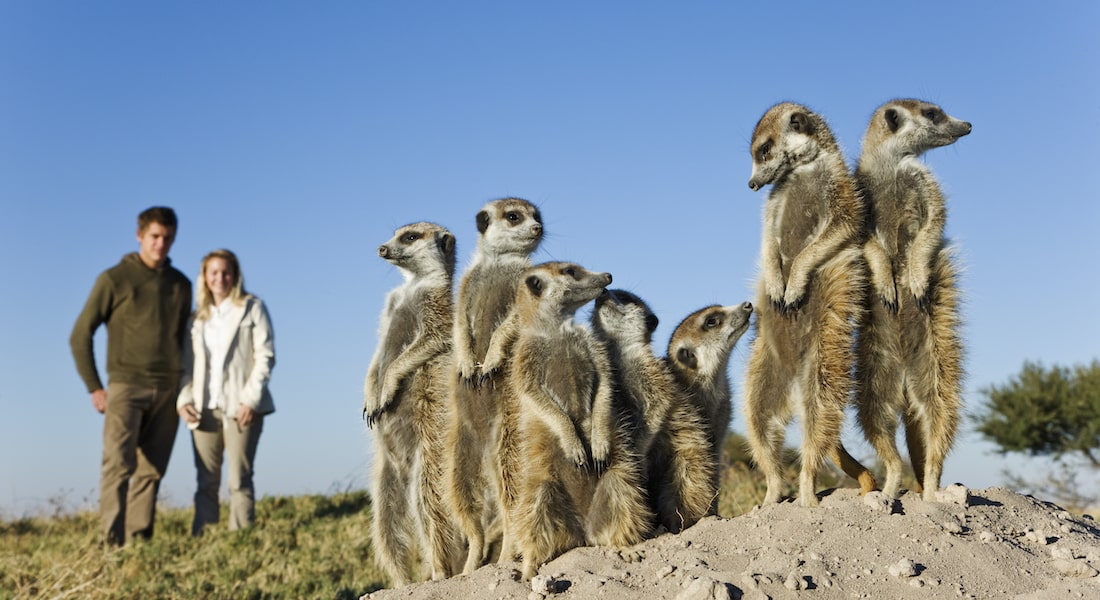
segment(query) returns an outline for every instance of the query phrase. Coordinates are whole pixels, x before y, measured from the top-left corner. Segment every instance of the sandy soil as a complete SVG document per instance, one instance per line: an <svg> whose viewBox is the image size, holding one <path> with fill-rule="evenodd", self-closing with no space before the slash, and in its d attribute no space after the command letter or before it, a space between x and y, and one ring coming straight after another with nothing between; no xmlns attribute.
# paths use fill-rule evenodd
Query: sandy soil
<svg viewBox="0 0 1100 600"><path fill-rule="evenodd" d="M470 575L367 594L364 598L387 600L396 598L470 600L517 598L561 600L599 598L618 600L645 598L677 600L819 598L929 599L934 598L1008 598L1031 599L1100 598L1100 525L1090 517L1078 517L1052 504L1002 488L971 490L957 484L941 491L940 502L928 503L912 492L892 501L876 491L861 498L853 488L827 491L819 507L808 509L789 502L759 508L733 519L708 518L678 535L664 534L627 549L577 548L544 565L530 582L518 582L518 565L489 565Z"/></svg>

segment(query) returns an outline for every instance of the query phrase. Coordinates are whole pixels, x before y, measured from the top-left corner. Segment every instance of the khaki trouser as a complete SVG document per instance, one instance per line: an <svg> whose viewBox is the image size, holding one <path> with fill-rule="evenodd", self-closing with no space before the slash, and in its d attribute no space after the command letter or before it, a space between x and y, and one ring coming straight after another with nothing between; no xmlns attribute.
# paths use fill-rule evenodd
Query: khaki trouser
<svg viewBox="0 0 1100 600"><path fill-rule="evenodd" d="M197 489L194 497L195 511L191 534L200 536L205 526L218 523L220 506L218 501L224 450L228 476L228 485L230 497L228 526L231 531L251 526L255 522L254 507L253 464L263 424L263 415L256 414L248 427L241 427L234 419L223 420L222 409L203 409L199 426L192 431L192 436L197 477Z"/></svg>
<svg viewBox="0 0 1100 600"><path fill-rule="evenodd" d="M148 538L153 535L156 503L160 482L166 471L176 435L179 420L175 406L178 384L155 387L121 383L109 383L107 390L107 405L104 417L103 446L100 486L100 520L108 543L119 545L136 537Z"/></svg>

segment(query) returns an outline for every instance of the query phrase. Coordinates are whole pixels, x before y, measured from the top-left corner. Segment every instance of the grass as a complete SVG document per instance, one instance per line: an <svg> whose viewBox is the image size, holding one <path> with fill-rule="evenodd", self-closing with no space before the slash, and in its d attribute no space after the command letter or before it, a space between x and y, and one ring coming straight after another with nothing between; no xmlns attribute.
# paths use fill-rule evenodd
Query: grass
<svg viewBox="0 0 1100 600"><path fill-rule="evenodd" d="M321 598L352 599L385 586L386 579L372 561L370 543L370 497L363 491L324 496L267 497L256 503L257 527L230 533L223 523L199 539L189 536L192 509L159 509L155 537L117 549L101 547L97 515L93 511L64 516L27 518L0 523L0 598L100 599L195 598L265 599L270 598Z"/></svg>
<svg viewBox="0 0 1100 600"><path fill-rule="evenodd" d="M189 535L193 509L159 508L154 538L117 549L101 547L98 518L94 510L67 514L56 507L53 515L0 522L0 600L15 598L146 599L208 598L257 599L306 598L357 599L360 595L388 586L388 579L374 563L370 542L371 502L365 491L347 491L328 496L321 495L262 498L256 505L257 523L252 529L229 533L224 522L228 509L222 509L223 522L198 539ZM731 432L727 437L723 455L718 511L725 518L746 513L762 500L767 488L760 473L752 468L744 436ZM825 468L819 480L818 489L842 486L856 487L856 483L832 468ZM798 452L788 448L784 455L789 483L797 482ZM793 486L783 493L794 494Z"/></svg>

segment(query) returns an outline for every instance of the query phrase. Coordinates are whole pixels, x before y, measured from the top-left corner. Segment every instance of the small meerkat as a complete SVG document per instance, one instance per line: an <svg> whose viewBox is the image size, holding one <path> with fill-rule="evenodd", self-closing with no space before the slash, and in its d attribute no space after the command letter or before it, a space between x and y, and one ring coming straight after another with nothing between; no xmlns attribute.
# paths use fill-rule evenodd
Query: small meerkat
<svg viewBox="0 0 1100 600"><path fill-rule="evenodd" d="M375 452L372 485L375 512L372 521L372 536L376 559L397 587L406 585L412 581L411 569L418 545L423 563L430 568L434 580L454 575L461 553L461 538L443 503L442 433L447 417L451 338L453 314L452 283L455 265L455 237L446 229L433 223L421 222L399 227L392 239L378 247L378 255L398 268L406 280L388 294L380 319L379 341L367 373L364 389L363 413L369 427L375 428Z"/></svg>
<svg viewBox="0 0 1100 600"><path fill-rule="evenodd" d="M895 439L899 414L905 425L906 439L919 490L925 500L935 500L946 455L950 451L958 425L963 374L957 272L944 234L946 203L935 177L919 159L927 150L951 144L972 131L972 124L948 116L939 106L916 99L896 99L879 106L870 120L855 173L856 182L868 204L868 237L863 247L873 283L867 294L867 309L859 333L857 378L861 385L856 400L862 429L886 466L885 494L898 495L902 466Z"/></svg>
<svg viewBox="0 0 1100 600"><path fill-rule="evenodd" d="M770 183L772 187L764 208L757 304L756 334L746 375L744 411L750 447L755 462L765 475L767 483L766 504L779 501L783 483L781 455L786 425L795 413L801 417L803 428L798 498L802 506L817 506L816 477L824 458L830 457L848 474L859 481L862 494L875 488L873 475L849 455L839 441L844 409L853 390L854 334L862 309L861 298L866 280L866 269L858 244L865 212L835 138L823 118L802 105L782 102L770 108L757 123L751 140L752 174L748 185L755 191Z"/></svg>
<svg viewBox="0 0 1100 600"><path fill-rule="evenodd" d="M529 268L522 276L508 324L495 335L511 338L512 362L507 376L518 402L515 434L507 438L517 444L523 470L516 475L516 494L509 521L523 559L522 576L528 580L542 564L569 549L584 544L624 546L640 541L647 532L651 518L642 490L642 471L623 424L613 414L611 373L606 351L588 328L573 319L577 310L600 295L611 281L611 274L591 272L574 263L552 262ZM501 346L495 337L494 347Z"/></svg>
<svg viewBox="0 0 1100 600"><path fill-rule="evenodd" d="M716 480L717 465L708 435L709 431L698 407L689 401L687 390L677 383L667 363L653 354L651 340L659 320L646 303L635 294L622 290L611 290L597 298L591 320L593 332L608 350L615 386L614 404L630 426L635 451L645 464L645 476L650 508L655 514L657 523L674 533L692 525L707 514L717 493Z"/></svg>
<svg viewBox="0 0 1100 600"><path fill-rule="evenodd" d="M745 302L739 305L729 306L713 305L697 310L681 321L670 338L665 359L677 382L686 392L690 402L696 406L706 426L707 437L714 465L713 482L715 493L711 498L710 513L716 508L720 458L732 411L731 390L728 374L729 358L737 342L749 327L753 306L750 302Z"/></svg>
<svg viewBox="0 0 1100 600"><path fill-rule="evenodd" d="M501 505L504 482L498 455L501 419L505 404L504 390L487 377L483 386L480 368L493 335L507 315L516 294L516 286L522 272L532 265L530 255L538 248L544 233L540 211L533 203L519 198L505 198L487 203L476 215L479 238L472 262L463 275L458 295L453 331L454 347L454 368L451 423L447 435L447 445L452 451L447 462L447 497L468 543L468 553L463 572L471 573L488 560L492 544L500 539L502 559L510 552L510 540L502 539L506 526ZM497 370L507 370L507 361L501 360Z"/></svg>

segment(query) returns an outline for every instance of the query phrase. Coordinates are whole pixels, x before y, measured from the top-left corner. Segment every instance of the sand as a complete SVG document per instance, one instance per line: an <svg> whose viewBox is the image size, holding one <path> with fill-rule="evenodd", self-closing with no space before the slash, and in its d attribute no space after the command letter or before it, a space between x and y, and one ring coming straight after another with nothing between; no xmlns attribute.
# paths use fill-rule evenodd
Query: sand
<svg viewBox="0 0 1100 600"><path fill-rule="evenodd" d="M1078 517L1053 504L997 487L972 491L957 484L941 490L938 502L926 502L913 492L892 500L875 491L862 497L853 488L825 491L818 508L803 508L790 501L758 508L732 519L710 517L679 534L663 534L626 549L579 547L544 565L530 582L518 582L518 564L486 566L471 574L364 595L371 600L407 599L491 600L513 598L565 600L596 598L623 600L639 598L677 600L819 598L931 599L938 598L1100 599L1100 524L1088 516Z"/></svg>

